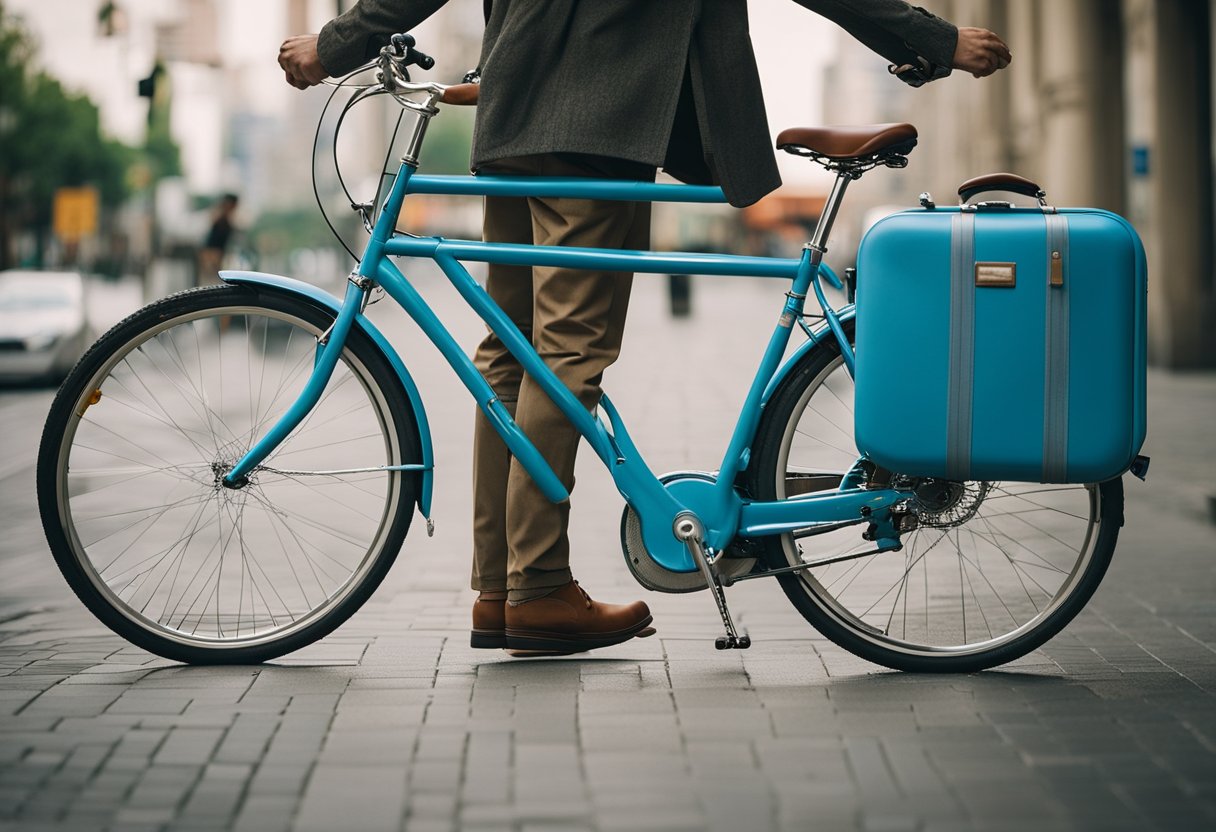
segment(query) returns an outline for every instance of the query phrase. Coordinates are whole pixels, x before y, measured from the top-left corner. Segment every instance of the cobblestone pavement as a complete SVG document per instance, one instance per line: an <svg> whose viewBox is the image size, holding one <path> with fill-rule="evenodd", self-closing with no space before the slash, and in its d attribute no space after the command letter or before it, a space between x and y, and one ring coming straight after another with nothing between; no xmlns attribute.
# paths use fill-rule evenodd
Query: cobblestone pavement
<svg viewBox="0 0 1216 832"><path fill-rule="evenodd" d="M925 677L885 671L846 654L809 628L774 586L760 581L731 590L734 606L756 641L750 651L715 652L716 617L708 597L651 595L659 636L570 659L520 660L467 647L468 507L470 405L419 339L405 332L398 314L376 307L373 316L397 333L420 379L437 436L437 536L429 541L417 525L387 582L359 614L327 640L266 666L191 668L164 661L125 644L89 616L60 580L38 527L32 484L33 449L51 394L29 390L0 394L0 524L0 830L440 830L808 829L919 830L1211 829L1216 821L1216 578L1206 496L1215 492L1216 377L1153 375L1150 452L1155 460L1148 485L1128 479L1127 524L1111 571L1091 606L1047 647L1004 669L974 675ZM763 338L776 314L782 292L775 284L707 280L696 284L696 317L669 321L661 281L639 277L625 355L606 383L656 470L714 466ZM586 453L574 501L575 572L594 595L611 601L640 597L618 554L619 497ZM451 293L424 279L440 310L453 309ZM471 347L479 329L466 313L456 333ZM710 378L725 391L721 402L706 398L697 380Z"/></svg>

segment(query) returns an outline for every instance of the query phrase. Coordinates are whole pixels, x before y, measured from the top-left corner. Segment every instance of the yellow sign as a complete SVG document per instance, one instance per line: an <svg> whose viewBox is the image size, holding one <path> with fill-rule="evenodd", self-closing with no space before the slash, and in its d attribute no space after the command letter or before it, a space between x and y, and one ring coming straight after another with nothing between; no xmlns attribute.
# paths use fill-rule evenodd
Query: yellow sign
<svg viewBox="0 0 1216 832"><path fill-rule="evenodd" d="M66 187L57 189L54 197L53 210L53 223L54 233L62 240L70 243L97 232L99 199L97 190L92 187Z"/></svg>

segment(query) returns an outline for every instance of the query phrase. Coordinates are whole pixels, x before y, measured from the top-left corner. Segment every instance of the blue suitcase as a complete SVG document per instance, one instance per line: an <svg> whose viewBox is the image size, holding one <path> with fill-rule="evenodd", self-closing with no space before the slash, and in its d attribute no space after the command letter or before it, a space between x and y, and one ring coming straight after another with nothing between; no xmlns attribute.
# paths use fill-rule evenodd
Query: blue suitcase
<svg viewBox="0 0 1216 832"><path fill-rule="evenodd" d="M877 464L898 473L955 480L1005 480L1059 483L1099 482L1119 475L1130 468L1146 436L1146 265L1143 247L1134 229L1122 217L1096 209L1050 209L1036 185L1009 175L987 176L1004 190L1038 191L1040 208L1017 208L1001 203L904 211L879 221L864 237L858 254L857 279L855 434L858 448Z"/></svg>

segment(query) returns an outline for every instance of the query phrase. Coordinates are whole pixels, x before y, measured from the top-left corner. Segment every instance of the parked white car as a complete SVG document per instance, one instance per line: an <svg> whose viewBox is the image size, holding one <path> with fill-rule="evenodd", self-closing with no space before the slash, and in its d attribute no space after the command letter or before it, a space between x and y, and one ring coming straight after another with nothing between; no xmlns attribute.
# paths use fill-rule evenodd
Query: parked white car
<svg viewBox="0 0 1216 832"><path fill-rule="evenodd" d="M68 373L92 341L85 305L85 281L79 273L10 270L0 272L0 381L48 380L59 381Z"/></svg>

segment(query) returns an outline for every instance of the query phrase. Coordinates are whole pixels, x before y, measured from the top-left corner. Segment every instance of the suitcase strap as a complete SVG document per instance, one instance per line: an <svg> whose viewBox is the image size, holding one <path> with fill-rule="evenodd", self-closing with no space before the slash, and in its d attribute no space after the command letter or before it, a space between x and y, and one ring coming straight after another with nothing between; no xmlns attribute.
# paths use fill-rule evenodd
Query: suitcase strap
<svg viewBox="0 0 1216 832"><path fill-rule="evenodd" d="M1044 436L1042 478L1043 482L1067 482L1069 371L1069 299L1068 282L1069 232L1067 218L1059 214L1045 214L1047 234L1048 279L1046 289L1044 424Z"/></svg>
<svg viewBox="0 0 1216 832"><path fill-rule="evenodd" d="M975 320L975 213L961 212L952 217L951 253L950 322L946 465L947 477L960 481L970 479L973 411ZM1067 482L1069 365L1069 295L1067 282L1069 247L1069 234L1067 217L1049 212L1045 216L1047 232L1047 270L1045 316L1045 350L1042 482Z"/></svg>
<svg viewBox="0 0 1216 832"><path fill-rule="evenodd" d="M975 309L974 286L974 233L975 213L961 212L952 216L950 311L949 371L948 386L946 468L949 479L960 480L969 479L971 446L974 376L974 327Z"/></svg>

